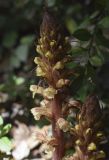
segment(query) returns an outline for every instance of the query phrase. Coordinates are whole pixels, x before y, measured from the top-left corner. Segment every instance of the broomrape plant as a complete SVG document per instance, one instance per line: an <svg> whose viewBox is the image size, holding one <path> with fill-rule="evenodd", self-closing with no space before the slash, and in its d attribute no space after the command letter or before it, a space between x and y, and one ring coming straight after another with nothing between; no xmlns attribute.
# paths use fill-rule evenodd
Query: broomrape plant
<svg viewBox="0 0 109 160"><path fill-rule="evenodd" d="M53 155L52 156L52 160L104 160L106 155L104 151L99 149L99 146L102 141L104 141L105 137L102 126L102 112L99 105L97 97L93 95L87 98L83 105L79 101L73 100L69 100L70 95L69 94L69 89L71 82L70 78L72 75L76 75L75 71L71 69L68 69L66 64L72 60L71 54L69 56L70 46L68 37L65 37L61 31L61 27L60 26L50 12L46 9L40 29L40 37L37 45L36 50L39 54L39 57L35 57L34 61L37 66L36 72L36 76L41 77L44 81L44 86L38 85L31 85L30 88L33 94L33 99L37 93L38 94L45 98L40 102L40 106L30 109L35 119L38 120L41 118L45 117L51 122L52 128L52 136L48 137L47 136L36 135L38 139L38 136L42 141L42 142L46 143L48 151L52 151ZM68 116L74 112L76 107L78 111L75 120L76 122L73 126L68 120ZM75 148L75 153L71 156L66 156L65 153L70 148Z"/></svg>

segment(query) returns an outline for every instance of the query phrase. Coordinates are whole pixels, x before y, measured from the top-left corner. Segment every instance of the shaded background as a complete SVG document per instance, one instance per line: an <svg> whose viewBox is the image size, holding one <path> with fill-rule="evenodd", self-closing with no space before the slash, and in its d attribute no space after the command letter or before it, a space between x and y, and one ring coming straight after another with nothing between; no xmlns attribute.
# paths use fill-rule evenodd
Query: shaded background
<svg viewBox="0 0 109 160"><path fill-rule="evenodd" d="M35 50L35 45L39 36L39 29L43 13L43 8L44 4L42 0L4 0L0 2L0 113L4 119L5 123L10 122L12 125L12 129L10 137L17 141L16 146L20 144L25 136L25 132L28 133L26 138L31 135L31 126L36 125L41 127L45 124L49 124L46 120L37 122L35 122L30 112L31 108L39 103L39 97L36 97L34 101L33 101L29 88L30 84L38 83L39 79L35 75L35 66L33 62L34 58L37 54ZM101 100L101 105L105 107L108 106L109 100L109 4L108 0L48 0L48 5L51 9L55 11L58 20L65 30L65 34L70 35L72 47L71 55L74 53L75 64L74 62L68 65L72 68L79 65L80 76L74 80L72 87L71 94L76 98L83 101L88 94L93 90L97 93ZM79 49L75 45L73 41L75 36L79 45L85 49L87 49L87 44L89 40L88 35L85 29L89 30L92 36L96 34L95 41L92 46L90 57L85 50ZM33 145L28 152L28 154L21 157L22 160L25 157L40 157L40 153L36 150L41 145L31 144ZM94 85L89 82L90 76L94 81ZM82 33L77 31L82 28ZM15 137L16 133L19 136ZM97 28L94 30L95 26Z"/></svg>

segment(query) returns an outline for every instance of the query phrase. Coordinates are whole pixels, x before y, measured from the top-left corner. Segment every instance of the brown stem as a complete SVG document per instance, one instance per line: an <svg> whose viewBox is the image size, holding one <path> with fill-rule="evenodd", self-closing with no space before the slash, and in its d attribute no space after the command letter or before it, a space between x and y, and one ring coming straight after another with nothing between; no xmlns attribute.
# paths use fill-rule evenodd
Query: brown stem
<svg viewBox="0 0 109 160"><path fill-rule="evenodd" d="M56 126L56 123L59 118L62 117L62 103L60 97L60 95L56 95L52 102L52 113L53 117L52 122L52 129L53 135L56 139L58 143L59 144L55 147L55 151L54 151L52 160L62 160L62 159L64 155L65 146L64 141L64 137L63 133L60 129L60 128Z"/></svg>

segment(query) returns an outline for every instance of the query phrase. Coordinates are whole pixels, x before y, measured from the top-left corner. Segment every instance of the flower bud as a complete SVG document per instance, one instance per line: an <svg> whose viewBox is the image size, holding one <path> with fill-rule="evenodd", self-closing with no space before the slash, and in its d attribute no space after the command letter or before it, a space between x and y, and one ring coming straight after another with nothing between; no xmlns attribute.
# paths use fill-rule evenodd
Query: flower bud
<svg viewBox="0 0 109 160"><path fill-rule="evenodd" d="M80 139L76 140L75 144L76 142L76 145L81 145L82 144L80 140L78 140Z"/></svg>
<svg viewBox="0 0 109 160"><path fill-rule="evenodd" d="M36 65L37 64L40 65L41 61L40 57L35 57L34 61Z"/></svg>
<svg viewBox="0 0 109 160"><path fill-rule="evenodd" d="M88 134L92 133L92 129L90 128L88 128L85 133Z"/></svg>
<svg viewBox="0 0 109 160"><path fill-rule="evenodd" d="M64 68L64 64L60 61L58 61L53 68L53 70L57 69L55 70L63 69Z"/></svg>
<svg viewBox="0 0 109 160"><path fill-rule="evenodd" d="M48 50L45 54L46 57L50 59L54 58L53 57L53 54L49 51Z"/></svg>
<svg viewBox="0 0 109 160"><path fill-rule="evenodd" d="M53 47L56 43L55 39L54 41L53 39L50 43L50 46Z"/></svg>
<svg viewBox="0 0 109 160"><path fill-rule="evenodd" d="M43 53L41 49L41 46L39 45L37 45L36 50L39 54L43 55Z"/></svg>
<svg viewBox="0 0 109 160"><path fill-rule="evenodd" d="M46 74L45 73L39 65L38 64L36 71L37 76L42 76L43 78Z"/></svg>
<svg viewBox="0 0 109 160"><path fill-rule="evenodd" d="M78 124L76 126L75 124L75 128L78 132L80 128L80 126Z"/></svg>
<svg viewBox="0 0 109 160"><path fill-rule="evenodd" d="M97 149L96 144L93 142L91 142L88 146L88 151L93 151Z"/></svg>
<svg viewBox="0 0 109 160"><path fill-rule="evenodd" d="M68 84L70 81L67 79L59 79L57 83L56 82L56 87L59 88L63 87L63 86Z"/></svg>

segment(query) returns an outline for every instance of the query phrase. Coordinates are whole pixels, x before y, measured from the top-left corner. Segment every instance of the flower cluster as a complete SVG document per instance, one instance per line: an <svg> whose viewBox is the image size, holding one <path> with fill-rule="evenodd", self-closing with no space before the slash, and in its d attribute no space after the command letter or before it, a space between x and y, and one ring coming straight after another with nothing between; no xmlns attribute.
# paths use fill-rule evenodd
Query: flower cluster
<svg viewBox="0 0 109 160"><path fill-rule="evenodd" d="M71 157L67 158L67 160L104 160L106 159L106 155L104 151L99 149L103 141L106 141L106 138L103 132L102 115L102 111L99 105L99 102L96 96L92 95L94 96L89 96L86 100L82 107L80 112L78 116L78 121L74 128L72 130L71 128L72 136L73 134L76 138L75 143L75 154Z"/></svg>
<svg viewBox="0 0 109 160"><path fill-rule="evenodd" d="M40 37L37 44L36 49L37 53L39 53L39 57L35 57L34 61L37 66L36 71L36 76L39 76L45 81L46 85L45 87L40 85L32 85L30 86L30 90L33 94L33 99L37 93L38 94L40 95L44 98L40 103L40 107L36 107L31 109L32 114L33 114L35 119L38 120L41 118L46 117L52 124L52 133L53 131L52 139L56 140L57 144L55 147L54 156L56 160L61 160L64 155L64 147L63 142L64 144L64 138L63 133L60 127L60 126L65 130L67 131L67 124L68 123L64 124L64 120L62 123L63 113L62 107L65 97L66 99L66 95L65 93L68 87L69 87L70 81L67 77L66 79L66 72L68 76L68 74L71 72L66 68L66 64L71 58L68 54L70 47L69 43L68 38L63 36L63 34L61 34L61 29L60 27L55 20L49 13L49 11L45 11L40 31ZM53 147L54 149L54 143L50 143ZM58 156L58 158L55 157ZM45 142L47 141L42 141Z"/></svg>

